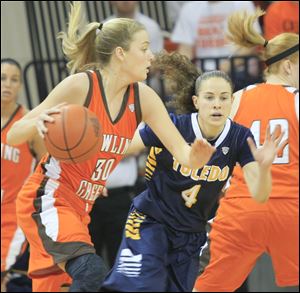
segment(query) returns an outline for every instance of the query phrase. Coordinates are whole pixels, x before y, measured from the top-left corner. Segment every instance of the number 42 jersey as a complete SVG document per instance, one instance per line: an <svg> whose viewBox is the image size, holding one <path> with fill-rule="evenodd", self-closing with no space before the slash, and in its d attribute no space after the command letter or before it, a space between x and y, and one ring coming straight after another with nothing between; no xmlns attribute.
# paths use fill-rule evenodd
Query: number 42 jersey
<svg viewBox="0 0 300 293"><path fill-rule="evenodd" d="M140 211L162 223L176 230L187 232L199 232L204 230L207 221L212 208L216 203L224 186L231 175L234 168L237 162L241 167L254 160L247 142L248 137L254 138L249 129L232 121L233 120L227 119L223 130L217 138L209 142L216 147L216 151L213 155L208 163L201 169L191 169L181 165L167 150L153 132L147 125L139 131L145 146L151 146L150 152L147 159L145 177L146 179L147 189L133 200L133 204ZM199 139L203 138L198 122L198 113L179 115L170 114L171 119L187 142L192 144L196 138Z"/></svg>

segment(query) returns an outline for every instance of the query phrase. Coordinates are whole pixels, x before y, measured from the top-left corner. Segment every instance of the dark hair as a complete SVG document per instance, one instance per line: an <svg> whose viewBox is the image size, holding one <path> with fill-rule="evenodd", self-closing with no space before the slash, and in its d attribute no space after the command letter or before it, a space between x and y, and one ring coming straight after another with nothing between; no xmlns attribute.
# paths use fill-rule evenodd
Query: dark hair
<svg viewBox="0 0 300 293"><path fill-rule="evenodd" d="M22 74L22 69L20 63L15 60L11 58L5 58L1 59L1 64L6 63L13 65L15 65L20 71Z"/></svg>
<svg viewBox="0 0 300 293"><path fill-rule="evenodd" d="M1 64L8 64L16 66L19 70L20 74L20 80L22 83L23 79L23 73L21 65L15 60L11 58L5 58L1 59Z"/></svg>
<svg viewBox="0 0 300 293"><path fill-rule="evenodd" d="M228 82L228 83L230 86L233 94L234 88L234 86L231 79L225 72L217 70L213 70L215 71L209 71L204 73L198 77L195 83L195 95L198 95L200 90L201 84L204 81L214 77L219 78L221 78Z"/></svg>
<svg viewBox="0 0 300 293"><path fill-rule="evenodd" d="M169 85L169 89L173 97L171 101L166 104L175 109L177 113L189 113L197 111L194 105L191 97L194 95L195 89L195 82L201 73L200 69L199 69L185 56L176 52L169 53L163 52L156 55L152 65L155 69L161 70L166 81Z"/></svg>
<svg viewBox="0 0 300 293"><path fill-rule="evenodd" d="M172 95L172 100L166 104L172 107L178 114L191 113L196 112L197 110L194 105L192 98L193 95L198 95L201 85L203 81L215 77L222 78L229 83L233 93L233 84L229 76L224 72L216 70L201 74L201 71L187 57L176 52L168 53L163 52L156 55L152 64L154 68L161 70L167 82L171 82L170 91Z"/></svg>

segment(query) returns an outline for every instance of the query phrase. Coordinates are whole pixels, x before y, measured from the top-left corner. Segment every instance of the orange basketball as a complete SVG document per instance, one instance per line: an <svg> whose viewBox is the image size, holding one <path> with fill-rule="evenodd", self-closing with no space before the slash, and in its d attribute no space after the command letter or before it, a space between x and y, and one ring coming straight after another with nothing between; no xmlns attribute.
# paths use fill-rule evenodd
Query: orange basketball
<svg viewBox="0 0 300 293"><path fill-rule="evenodd" d="M103 137L100 123L96 115L85 107L78 105L67 105L61 108L61 112L56 114L51 115L55 120L53 123L45 122L45 125L48 129L48 133L45 134L45 144L48 151L53 157L60 161L68 163L79 163L89 159L98 151L101 146Z"/></svg>

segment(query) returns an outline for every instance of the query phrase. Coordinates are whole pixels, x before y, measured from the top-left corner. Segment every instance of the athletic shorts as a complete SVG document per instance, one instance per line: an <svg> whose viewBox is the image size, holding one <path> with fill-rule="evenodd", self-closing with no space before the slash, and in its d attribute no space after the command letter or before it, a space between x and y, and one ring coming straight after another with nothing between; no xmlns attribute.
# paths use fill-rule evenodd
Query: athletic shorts
<svg viewBox="0 0 300 293"><path fill-rule="evenodd" d="M9 270L16 261L19 256L25 251L26 245L26 240L24 234L20 228L17 224L16 213L16 206L15 202L1 204L1 273Z"/></svg>
<svg viewBox="0 0 300 293"><path fill-rule="evenodd" d="M166 291L175 292L187 292L192 290L198 270L198 265L200 249L206 240L206 233L188 233L171 230L164 225L138 211L132 206L127 220L121 244L113 267L103 284L103 290L113 291L138 292L162 292Z"/></svg>
<svg viewBox="0 0 300 293"><path fill-rule="evenodd" d="M215 219L211 223L211 230L209 233L208 240L202 252L200 259L200 276L197 280L195 287L199 292L232 292L240 286L252 270L258 258L265 252L269 254L272 260L274 269L276 282L278 286L297 286L299 283L299 199L270 199L267 203L263 204L256 203L252 198L234 198L226 199L222 199Z"/></svg>
<svg viewBox="0 0 300 293"><path fill-rule="evenodd" d="M56 265L81 255L95 252L88 230L88 225L90 218L87 212L76 207L69 202L67 197L76 196L66 188L64 190L61 185L58 193L57 190L57 182L39 174L34 174L25 184L18 195L17 202L17 211L18 223L24 232L30 246L29 277L36 277L48 275L54 273L60 273L63 271Z"/></svg>

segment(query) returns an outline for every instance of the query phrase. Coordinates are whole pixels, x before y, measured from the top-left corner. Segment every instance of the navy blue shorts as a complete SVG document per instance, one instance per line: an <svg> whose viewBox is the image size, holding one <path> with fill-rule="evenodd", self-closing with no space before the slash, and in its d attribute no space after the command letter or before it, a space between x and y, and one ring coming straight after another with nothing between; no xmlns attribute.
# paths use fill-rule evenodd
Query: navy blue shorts
<svg viewBox="0 0 300 293"><path fill-rule="evenodd" d="M132 207L127 220L121 245L118 252L114 266L106 278L103 284L103 290L111 291L136 292L191 292L193 288L195 280L197 276L200 250L206 241L206 233L186 233L173 230L154 220L154 219L139 212Z"/></svg>

